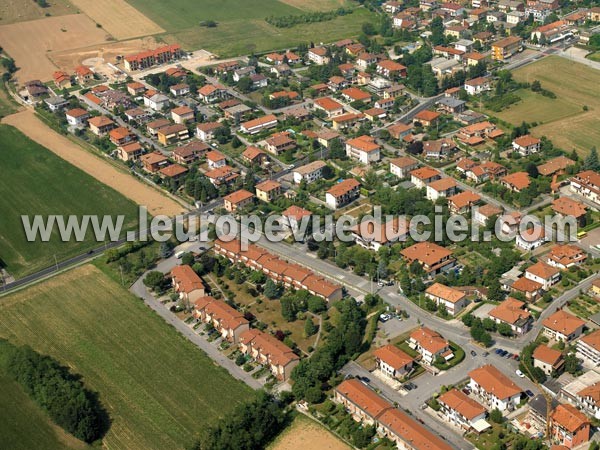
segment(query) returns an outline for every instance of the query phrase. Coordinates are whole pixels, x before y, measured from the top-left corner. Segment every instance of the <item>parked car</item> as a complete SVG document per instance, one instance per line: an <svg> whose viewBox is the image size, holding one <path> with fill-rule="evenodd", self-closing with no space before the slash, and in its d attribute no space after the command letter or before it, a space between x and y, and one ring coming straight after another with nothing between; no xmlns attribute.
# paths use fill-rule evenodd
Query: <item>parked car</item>
<svg viewBox="0 0 600 450"><path fill-rule="evenodd" d="M503 350L500 348L498 348L494 350L495 354L500 355L500 354Z"/></svg>
<svg viewBox="0 0 600 450"><path fill-rule="evenodd" d="M530 390L526 390L525 392L528 397L534 397L534 393Z"/></svg>
<svg viewBox="0 0 600 450"><path fill-rule="evenodd" d="M387 314L384 313L380 315L379 318L382 321L380 322L385 322L391 319L391 316L388 314Z"/></svg>
<svg viewBox="0 0 600 450"><path fill-rule="evenodd" d="M470 395L471 392L470 389L466 388L463 388L462 391L465 395Z"/></svg>
<svg viewBox="0 0 600 450"><path fill-rule="evenodd" d="M473 350L472 349L470 353L473 357L477 356L477 353Z"/></svg>
<svg viewBox="0 0 600 450"><path fill-rule="evenodd" d="M525 376L518 368L515 372L518 377L522 378L526 377Z"/></svg>

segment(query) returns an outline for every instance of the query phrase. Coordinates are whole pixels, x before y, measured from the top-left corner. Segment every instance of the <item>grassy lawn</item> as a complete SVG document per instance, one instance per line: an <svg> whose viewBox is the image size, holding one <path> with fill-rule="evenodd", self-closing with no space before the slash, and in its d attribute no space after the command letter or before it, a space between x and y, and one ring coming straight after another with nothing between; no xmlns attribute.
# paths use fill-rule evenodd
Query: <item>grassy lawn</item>
<svg viewBox="0 0 600 450"><path fill-rule="evenodd" d="M39 352L49 354L81 375L87 387L98 392L101 401L110 414L112 425L103 442L104 447L114 449L149 449L182 448L189 444L199 431L233 409L237 403L250 398L253 392L246 386L235 380L223 369L217 366L203 353L112 279L93 265L86 265L4 298L0 303L0 336L16 344L27 344ZM0 448L13 448L4 444L0 443ZM3 385L0 391L7 391Z"/></svg>
<svg viewBox="0 0 600 450"><path fill-rule="evenodd" d="M560 147L568 151L575 149L583 154L600 141L600 92L597 87L600 83L600 71L558 56L551 56L513 71L516 80L532 82L537 79L541 82L542 87L556 93L557 99L548 98L527 90L517 91L523 100L500 113L493 114L511 123L519 124L523 121L542 123L533 130L534 135L545 135ZM588 111L584 111L583 106L587 106Z"/></svg>
<svg viewBox="0 0 600 450"><path fill-rule="evenodd" d="M594 52L596 53L591 53L587 55L586 54L586 58L591 60L593 61L600 62L600 52Z"/></svg>
<svg viewBox="0 0 600 450"><path fill-rule="evenodd" d="M4 84L0 84L0 118L11 114L17 111L19 106L10 96Z"/></svg>
<svg viewBox="0 0 600 450"><path fill-rule="evenodd" d="M6 212L0 223L0 258L6 265L9 272L17 278L54 264L54 255L60 261L97 246L91 228L82 242L77 242L73 239L68 242L62 242L57 230L53 231L49 242L28 242L22 224L21 215L77 215L92 214L101 216L125 214L123 226L125 230L134 227L137 221L137 209L134 203L29 139L13 127L6 125L0 125L0 140L3 144L0 149L0 210Z"/></svg>
<svg viewBox="0 0 600 450"><path fill-rule="evenodd" d="M168 34L162 37L169 42L178 42L188 49L192 50L203 48L214 52L223 57L244 54L294 46L300 43L333 41L342 38L359 36L362 23L376 20L375 15L361 7L352 14L321 23L305 24L287 28L277 28L268 24L264 19L269 16L299 15L306 11L319 10L330 10L343 6L355 6L355 3L344 0L332 0L303 2L295 0L284 1L272 0L258 0L251 2L239 0L203 0L199 3L191 0L176 0L168 2L157 0L129 0L127 1L166 30ZM219 25L215 28L200 27L199 22L213 19Z"/></svg>

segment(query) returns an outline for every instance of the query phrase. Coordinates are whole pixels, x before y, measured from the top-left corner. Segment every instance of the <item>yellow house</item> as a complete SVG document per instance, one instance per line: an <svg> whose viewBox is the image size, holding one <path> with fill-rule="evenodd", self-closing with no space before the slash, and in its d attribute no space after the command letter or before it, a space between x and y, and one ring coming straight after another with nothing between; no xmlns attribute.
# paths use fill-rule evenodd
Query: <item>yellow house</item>
<svg viewBox="0 0 600 450"><path fill-rule="evenodd" d="M591 290L592 294L598 297L600 297L600 277L592 282Z"/></svg>
<svg viewBox="0 0 600 450"><path fill-rule="evenodd" d="M256 196L261 200L266 202L270 202L276 198L280 195L282 190L282 186L279 182L272 180L267 180L263 182L256 185Z"/></svg>
<svg viewBox="0 0 600 450"><path fill-rule="evenodd" d="M522 39L517 36L511 36L492 43L492 52L491 56L493 60L502 61L509 58L521 50L522 43Z"/></svg>

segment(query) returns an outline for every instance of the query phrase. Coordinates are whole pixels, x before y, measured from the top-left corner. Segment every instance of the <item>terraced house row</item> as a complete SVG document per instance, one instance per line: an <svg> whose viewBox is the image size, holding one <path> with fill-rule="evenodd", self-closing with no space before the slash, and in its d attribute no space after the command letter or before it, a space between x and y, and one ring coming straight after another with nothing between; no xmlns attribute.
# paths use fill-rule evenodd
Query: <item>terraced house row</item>
<svg viewBox="0 0 600 450"><path fill-rule="evenodd" d="M214 253L224 256L232 262L238 264L242 264L252 269L261 271L275 282L282 283L286 288L302 289L307 290L310 294L318 296L330 302L340 300L343 295L342 287L319 276L305 267L287 262L255 245L249 244L247 250L242 250L240 240L224 241L217 238L214 245Z"/></svg>

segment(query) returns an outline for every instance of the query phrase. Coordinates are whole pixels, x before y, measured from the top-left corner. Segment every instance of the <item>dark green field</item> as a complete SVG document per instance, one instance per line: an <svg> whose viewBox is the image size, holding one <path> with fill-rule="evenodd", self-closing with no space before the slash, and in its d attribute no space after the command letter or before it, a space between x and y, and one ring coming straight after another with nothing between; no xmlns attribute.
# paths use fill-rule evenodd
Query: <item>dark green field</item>
<svg viewBox="0 0 600 450"><path fill-rule="evenodd" d="M40 353L50 355L82 376L86 387L98 393L100 400L110 415L111 426L103 441L104 448L133 450L180 449L190 444L198 433L234 408L239 403L250 399L254 393L244 384L237 381L144 304L93 265L85 265L22 291L0 299L0 336L17 345L27 344ZM35 406L5 393L0 395L0 408L3 418L0 422L0 449L14 449L12 443L20 439L39 443L48 436L47 449L60 448L48 427L36 413ZM26 414L31 414L35 421L20 429L4 419L5 415L13 416L21 424ZM13 388L0 377L0 393ZM38 430L34 424L42 424Z"/></svg>
<svg viewBox="0 0 600 450"><path fill-rule="evenodd" d="M129 229L135 226L137 219L137 209L135 204L118 193L68 163L28 138L11 126L0 124L0 213L2 217L0 221L0 258L6 266L9 273L18 278L54 264L54 255L58 261L63 260L100 245L94 241L92 233L88 232L84 241L61 242L58 231L54 231L49 242L28 242L23 228L21 215L81 215L85 214L110 215L125 214L124 228Z"/></svg>
<svg viewBox="0 0 600 450"><path fill-rule="evenodd" d="M264 19L268 16L298 15L308 11L318 11L331 10L344 6L356 7L358 3L347 0L289 0L285 1L273 0L255 0L251 1L239 0L172 0L168 2L157 0L126 0L132 5L167 31L167 35L162 37L167 41L180 43L188 50L206 49L224 57L295 46L301 43L318 42L329 42L349 37L358 37L363 22L376 22L376 15L360 7L352 14L324 22L300 25L289 28L277 28L268 24ZM217 28L206 28L199 26L200 22L210 20L218 23Z"/></svg>

